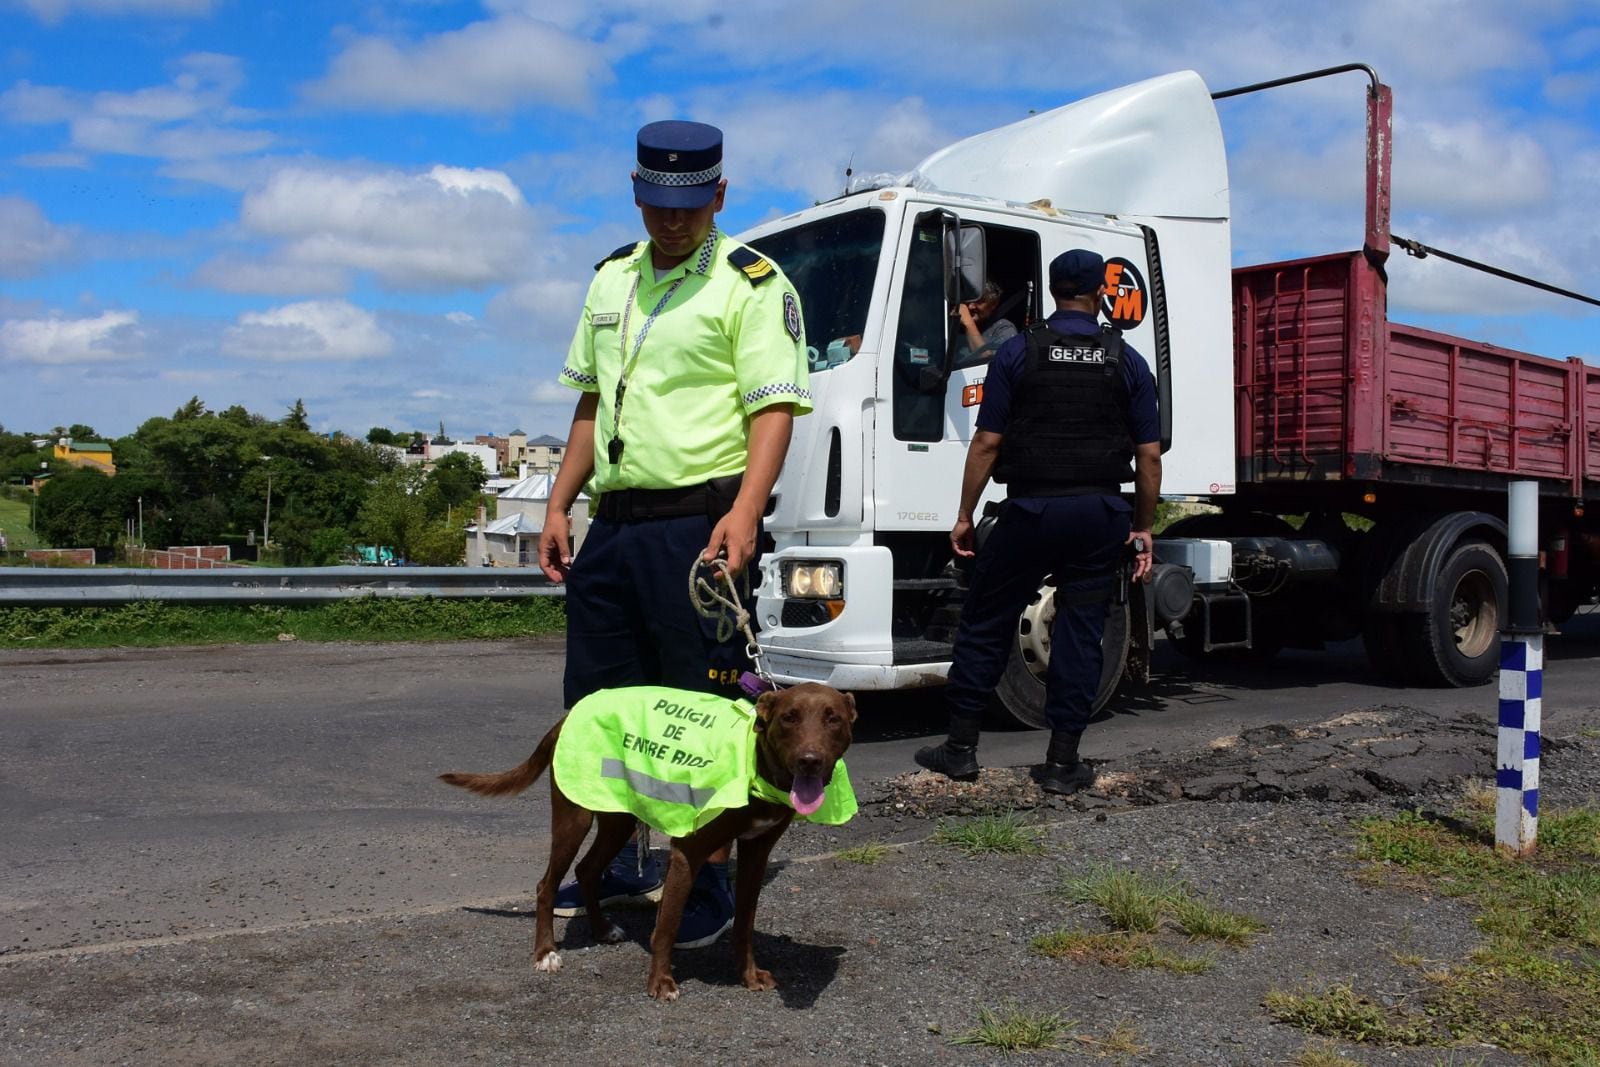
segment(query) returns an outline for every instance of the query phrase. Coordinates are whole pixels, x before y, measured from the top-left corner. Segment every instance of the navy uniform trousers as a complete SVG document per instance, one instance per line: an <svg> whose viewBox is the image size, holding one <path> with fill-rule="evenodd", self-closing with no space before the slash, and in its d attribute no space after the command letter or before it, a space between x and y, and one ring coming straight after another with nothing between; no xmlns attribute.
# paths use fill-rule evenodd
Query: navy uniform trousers
<svg viewBox="0 0 1600 1067"><path fill-rule="evenodd" d="M566 578L567 646L563 702L569 708L598 689L638 685L662 685L736 698L744 695L738 684L740 674L751 667L742 630L721 645L716 641L717 619L699 616L688 596L688 569L709 543L713 523L703 515L623 521L594 520ZM759 579L758 557L748 565L752 590ZM718 591L727 596L725 582Z"/></svg>
<svg viewBox="0 0 1600 1067"><path fill-rule="evenodd" d="M1088 725L1103 662L1101 645L1114 574L1131 529L1131 506L1119 496L1092 494L1074 496L1007 499L976 560L960 620L947 686L947 698L952 716L976 720L982 716L1005 670L1015 639L1019 617L1046 575L1054 575L1057 603L1046 682L1045 716L1052 730L1080 734Z"/></svg>

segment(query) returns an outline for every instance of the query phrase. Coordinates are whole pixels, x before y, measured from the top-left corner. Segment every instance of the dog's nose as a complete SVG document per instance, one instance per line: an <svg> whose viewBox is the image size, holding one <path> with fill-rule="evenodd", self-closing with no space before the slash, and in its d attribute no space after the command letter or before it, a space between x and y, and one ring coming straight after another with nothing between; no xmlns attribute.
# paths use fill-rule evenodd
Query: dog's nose
<svg viewBox="0 0 1600 1067"><path fill-rule="evenodd" d="M821 754L813 751L802 752L797 758L795 769L797 774L805 776L820 776L825 766L824 758Z"/></svg>

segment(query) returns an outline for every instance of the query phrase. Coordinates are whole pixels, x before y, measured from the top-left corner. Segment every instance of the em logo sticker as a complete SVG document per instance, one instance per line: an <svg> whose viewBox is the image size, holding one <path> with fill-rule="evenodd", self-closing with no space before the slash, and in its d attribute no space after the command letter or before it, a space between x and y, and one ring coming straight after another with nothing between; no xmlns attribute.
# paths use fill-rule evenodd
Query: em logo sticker
<svg viewBox="0 0 1600 1067"><path fill-rule="evenodd" d="M1136 328L1145 319L1147 304L1147 291L1144 279L1136 266L1130 260L1115 256L1105 262L1105 280L1106 292L1101 301L1101 309L1104 316L1114 327L1126 331Z"/></svg>

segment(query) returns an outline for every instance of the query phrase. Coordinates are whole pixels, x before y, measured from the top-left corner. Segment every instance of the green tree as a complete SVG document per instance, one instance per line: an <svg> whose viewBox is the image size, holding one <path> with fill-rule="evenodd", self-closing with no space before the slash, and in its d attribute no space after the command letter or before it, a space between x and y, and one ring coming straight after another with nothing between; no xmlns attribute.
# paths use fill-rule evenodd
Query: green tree
<svg viewBox="0 0 1600 1067"><path fill-rule="evenodd" d="M307 412L302 399L298 399L283 420L283 424L291 429L303 431L311 431Z"/></svg>
<svg viewBox="0 0 1600 1067"><path fill-rule="evenodd" d="M99 437L95 430L90 426L83 424L74 424L66 429L66 436L77 441L98 441Z"/></svg>
<svg viewBox="0 0 1600 1067"><path fill-rule="evenodd" d="M429 493L425 474L419 467L406 466L382 475L371 486L360 508L356 527L368 544L392 546L398 554L407 559L412 558L415 547L420 544L430 520Z"/></svg>
<svg viewBox="0 0 1600 1067"><path fill-rule="evenodd" d="M410 443L412 438L410 433L399 432L379 426L373 426L366 434L366 441L372 444L404 447Z"/></svg>
<svg viewBox="0 0 1600 1067"><path fill-rule="evenodd" d="M469 503L474 504L489 476L478 456L452 451L436 461L428 477L429 484L436 489L447 509L458 509Z"/></svg>
<svg viewBox="0 0 1600 1067"><path fill-rule="evenodd" d="M201 399L196 395L174 412L173 420L190 420L205 417L210 413Z"/></svg>

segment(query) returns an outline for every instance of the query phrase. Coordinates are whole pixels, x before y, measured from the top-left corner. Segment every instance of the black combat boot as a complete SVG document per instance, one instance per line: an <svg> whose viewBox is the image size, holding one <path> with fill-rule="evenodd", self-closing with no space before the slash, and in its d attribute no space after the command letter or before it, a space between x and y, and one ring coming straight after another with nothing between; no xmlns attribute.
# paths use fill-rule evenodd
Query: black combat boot
<svg viewBox="0 0 1600 1067"><path fill-rule="evenodd" d="M1093 784L1095 776L1089 763L1078 758L1078 749L1082 733L1069 733L1062 731L1052 731L1045 764L1037 774L1037 780L1044 791L1061 795L1070 795Z"/></svg>
<svg viewBox="0 0 1600 1067"><path fill-rule="evenodd" d="M976 749L980 731L980 720L953 715L951 717L949 738L942 744L919 749L914 755L915 762L922 767L956 780L971 781L977 778L980 768L976 758Z"/></svg>

